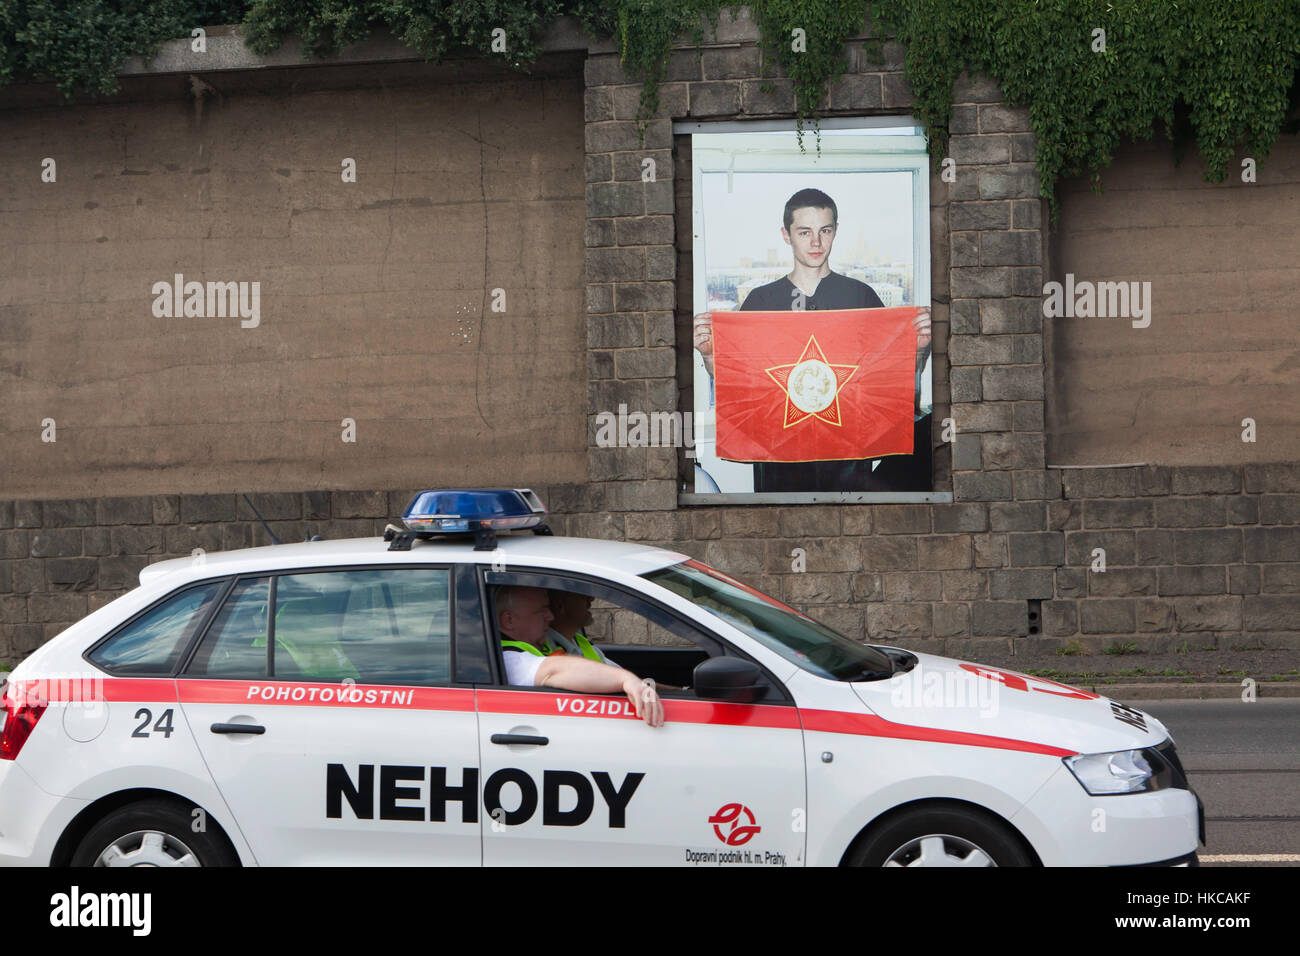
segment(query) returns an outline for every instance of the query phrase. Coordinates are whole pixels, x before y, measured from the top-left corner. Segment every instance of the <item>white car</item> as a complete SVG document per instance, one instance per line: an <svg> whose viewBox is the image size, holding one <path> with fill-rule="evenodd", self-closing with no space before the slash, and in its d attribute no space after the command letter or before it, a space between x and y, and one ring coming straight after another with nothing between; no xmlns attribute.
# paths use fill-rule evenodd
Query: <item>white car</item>
<svg viewBox="0 0 1300 956"><path fill-rule="evenodd" d="M141 571L140 586L67 629L20 664L7 680L0 762L0 864L17 865L603 864L702 865L1195 865L1204 819L1164 726L1149 715L1088 692L1033 677L895 648L863 645L683 554L628 543L517 533L494 539L487 527L536 524L543 512L532 492L516 494L531 519L516 521L470 494L417 496L404 530L378 538L281 545L160 562ZM587 632L614 662L660 684L666 722L657 728L638 718L626 697L507 685L490 604L496 583L575 591L595 598L598 625ZM477 539L443 532L479 528Z"/></svg>

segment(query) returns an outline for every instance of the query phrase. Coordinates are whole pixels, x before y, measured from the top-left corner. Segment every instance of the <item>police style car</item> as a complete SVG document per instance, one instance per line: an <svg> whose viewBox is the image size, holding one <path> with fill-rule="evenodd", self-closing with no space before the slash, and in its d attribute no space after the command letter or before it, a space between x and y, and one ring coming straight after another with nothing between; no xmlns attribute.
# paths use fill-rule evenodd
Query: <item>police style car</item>
<svg viewBox="0 0 1300 956"><path fill-rule="evenodd" d="M0 862L13 865L589 864L950 866L1195 864L1202 816L1165 727L1149 715L1082 690L1030 676L890 647L862 645L687 555L621 542L551 536L538 497L525 491L423 493L385 537L282 545L156 563L140 572L140 586L64 631L18 666L3 689L4 725L0 753ZM574 591L594 599L597 621L587 632L612 661L663 688L664 725L639 720L627 696L507 685L493 611L494 584Z"/></svg>

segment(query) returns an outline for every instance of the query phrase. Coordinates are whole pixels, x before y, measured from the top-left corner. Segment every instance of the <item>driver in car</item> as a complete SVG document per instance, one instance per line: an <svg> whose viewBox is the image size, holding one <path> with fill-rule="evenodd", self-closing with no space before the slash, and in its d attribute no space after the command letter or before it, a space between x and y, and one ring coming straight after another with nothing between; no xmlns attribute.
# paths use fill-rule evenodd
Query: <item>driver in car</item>
<svg viewBox="0 0 1300 956"><path fill-rule="evenodd" d="M547 590L539 588L504 585L495 589L493 599L504 655L507 679L510 685L548 687L584 693L625 693L638 716L651 726L662 726L664 722L663 704L651 683L621 667L565 653L563 647L553 647L546 639L547 630L554 619Z"/></svg>

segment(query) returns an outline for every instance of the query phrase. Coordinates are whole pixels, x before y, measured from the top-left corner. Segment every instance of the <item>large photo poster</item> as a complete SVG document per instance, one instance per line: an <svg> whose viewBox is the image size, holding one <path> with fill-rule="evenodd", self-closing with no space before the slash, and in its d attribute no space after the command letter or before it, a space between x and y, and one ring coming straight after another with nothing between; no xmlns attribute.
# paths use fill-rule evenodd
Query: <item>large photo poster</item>
<svg viewBox="0 0 1300 956"><path fill-rule="evenodd" d="M694 220L694 493L739 502L754 494L862 500L864 493L887 501L901 493L931 493L931 340L929 286L928 167L923 136L913 126L823 130L820 157L811 144L801 153L793 130L693 133Z"/></svg>

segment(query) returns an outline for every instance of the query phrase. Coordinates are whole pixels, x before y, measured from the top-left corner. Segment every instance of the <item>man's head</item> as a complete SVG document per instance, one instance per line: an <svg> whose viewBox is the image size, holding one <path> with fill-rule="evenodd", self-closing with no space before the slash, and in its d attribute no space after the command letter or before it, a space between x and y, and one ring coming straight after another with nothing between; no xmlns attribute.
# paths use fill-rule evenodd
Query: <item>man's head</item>
<svg viewBox="0 0 1300 956"><path fill-rule="evenodd" d="M796 262L809 268L818 269L828 261L837 226L837 208L830 196L820 190L809 188L796 192L787 202L784 211L782 236L791 247Z"/></svg>
<svg viewBox="0 0 1300 956"><path fill-rule="evenodd" d="M590 609L594 598L579 593L553 589L549 591L550 608L554 617L553 628L567 638L572 639L576 632L591 624L594 619Z"/></svg>
<svg viewBox="0 0 1300 956"><path fill-rule="evenodd" d="M549 603L547 591L541 588L508 586L497 587L493 597L500 632L509 638L536 645L542 641L553 618Z"/></svg>

